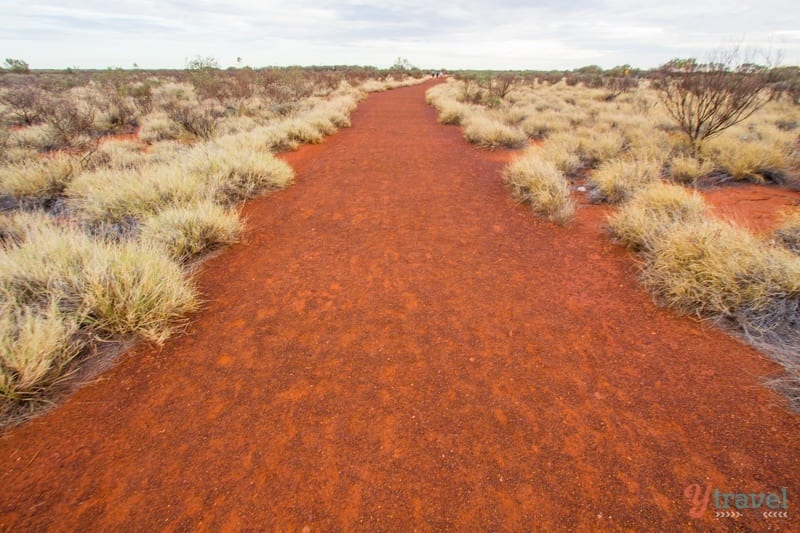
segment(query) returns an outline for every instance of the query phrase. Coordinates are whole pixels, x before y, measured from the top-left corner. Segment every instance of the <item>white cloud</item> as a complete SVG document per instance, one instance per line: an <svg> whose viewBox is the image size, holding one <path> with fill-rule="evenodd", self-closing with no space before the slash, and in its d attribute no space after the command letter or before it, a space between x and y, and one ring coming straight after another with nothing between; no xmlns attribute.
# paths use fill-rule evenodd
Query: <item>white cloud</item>
<svg viewBox="0 0 800 533"><path fill-rule="evenodd" d="M144 67L182 67L187 57L199 55L216 57L222 65L231 65L239 55L252 66L298 64L369 64L388 67L400 54L421 67L476 68L570 68L593 63L607 67L627 63L643 67L656 66L675 56L700 56L718 46L735 43L783 50L785 63L800 63L800 7L788 1L679 0L646 4L632 0L579 0L568 3L551 0L530 3L502 0L497 3L462 1L440 7L421 0L281 2L194 0L49 1L30 4L17 0L0 0L5 22L0 30L0 46L5 56L23 58L34 67L85 67L128 66L135 62Z"/></svg>

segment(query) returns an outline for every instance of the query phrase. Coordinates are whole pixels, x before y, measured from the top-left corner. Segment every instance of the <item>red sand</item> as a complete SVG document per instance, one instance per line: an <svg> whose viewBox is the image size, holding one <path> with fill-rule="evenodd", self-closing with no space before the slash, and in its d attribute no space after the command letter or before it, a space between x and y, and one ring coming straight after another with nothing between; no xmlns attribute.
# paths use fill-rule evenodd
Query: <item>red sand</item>
<svg viewBox="0 0 800 533"><path fill-rule="evenodd" d="M778 222L780 212L792 206L800 206L800 192L788 190L772 186L749 184L737 184L718 187L704 191L705 198L714 208L716 214L757 232L766 232L775 227Z"/></svg>
<svg viewBox="0 0 800 533"><path fill-rule="evenodd" d="M436 125L435 111L424 104L425 85L372 95L352 116L353 127L319 144L285 156L298 172L295 186L247 205L248 239L206 262L198 280L208 302L186 333L157 350L144 346L128 354L96 383L85 387L54 411L10 432L0 443L0 529L19 531L66 530L222 531L439 530L709 530L787 528L796 526L800 419L784 410L781 398L759 384L761 377L780 369L747 346L709 326L656 307L637 284L635 262L603 233L605 207L581 205L576 223L563 229L538 219L512 201L499 176L503 165L468 146L458 128ZM694 482L732 492L766 492L788 487L790 519L767 519L752 510L737 519L714 519L713 499L702 519L691 519L684 489Z"/></svg>

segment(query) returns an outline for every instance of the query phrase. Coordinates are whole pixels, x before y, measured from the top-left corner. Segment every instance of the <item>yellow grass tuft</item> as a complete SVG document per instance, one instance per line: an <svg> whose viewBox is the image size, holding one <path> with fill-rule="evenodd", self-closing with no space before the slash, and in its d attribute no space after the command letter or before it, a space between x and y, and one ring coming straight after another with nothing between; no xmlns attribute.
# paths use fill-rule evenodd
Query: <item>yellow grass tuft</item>
<svg viewBox="0 0 800 533"><path fill-rule="evenodd" d="M139 120L141 124L138 136L141 141L149 144L165 140L174 140L180 138L182 131L180 125L173 121L165 112L159 111L146 115Z"/></svg>
<svg viewBox="0 0 800 533"><path fill-rule="evenodd" d="M680 311L716 320L739 329L756 345L765 347L789 370L798 366L796 347L800 341L800 258L783 249L769 245L742 228L709 216L706 205L697 193L687 191L678 185L654 184L636 193L609 221L612 232L630 247L641 253L643 259L642 280L661 302Z"/></svg>
<svg viewBox="0 0 800 533"><path fill-rule="evenodd" d="M26 199L36 202L46 201L63 192L74 176L80 172L80 166L74 157L60 153L47 158L30 160L20 163L0 167L0 195L7 195L22 200Z"/></svg>
<svg viewBox="0 0 800 533"><path fill-rule="evenodd" d="M52 300L37 308L14 305L7 297L0 297L0 371L0 412L5 411L4 404L30 402L35 400L38 395L57 384L64 376L65 370L70 363L83 350L83 342L79 336L79 326L75 318L61 311L57 300Z"/></svg>
<svg viewBox="0 0 800 533"><path fill-rule="evenodd" d="M571 196L569 186L562 172L552 162L537 156L534 152L527 155L520 158L508 165L504 171L505 180L511 185L515 197L524 202L530 203L534 212L560 225L565 224L574 218L575 204Z"/></svg>
<svg viewBox="0 0 800 533"><path fill-rule="evenodd" d="M690 155L677 155L669 161L669 177L674 181L680 183L692 184L699 178L709 173L715 168L711 161L694 157Z"/></svg>
<svg viewBox="0 0 800 533"><path fill-rule="evenodd" d="M660 239L654 241L650 252L646 254L643 278L645 284L666 304L685 312L734 322L751 336L768 336L777 335L785 339L798 337L798 313L800 309L800 259L781 249L770 247L745 230L723 221L707 219L693 224L677 224Z"/></svg>
<svg viewBox="0 0 800 533"><path fill-rule="evenodd" d="M57 301L61 310L71 316L83 327L88 327L104 335L135 333L155 341L162 341L170 334L173 322L196 307L196 293L177 263L166 257L157 246L132 242L116 244L92 239L76 230L44 224L28 228L21 243L0 251L0 296L5 306L39 308L52 301Z"/></svg>
<svg viewBox="0 0 800 533"><path fill-rule="evenodd" d="M768 179L774 179L787 173L791 167L799 161L795 146L795 136L785 132L781 133L772 132L764 138L760 136L750 137L742 135L741 129L722 135L707 142L704 151L717 167L729 174L736 180L745 180L760 183Z"/></svg>
<svg viewBox="0 0 800 533"><path fill-rule="evenodd" d="M576 152L580 155L586 166L591 167L595 167L607 161L620 155L625 147L625 139L621 133L615 130L607 130L603 131L593 129L581 128L575 134L579 141Z"/></svg>
<svg viewBox="0 0 800 533"><path fill-rule="evenodd" d="M160 247L146 243L124 243L120 245L103 245L93 253L86 265L84 286L80 296L89 316L88 325L94 329L114 335L134 333L154 342L163 343L172 333L175 325L187 314L196 310L198 306L196 292L179 265L164 255Z"/></svg>
<svg viewBox="0 0 800 533"><path fill-rule="evenodd" d="M651 250L655 242L666 234L677 224L697 223L703 220L708 210L703 198L697 193L676 185L657 182L640 189L617 211L609 217L609 225L614 235L629 247L635 250Z"/></svg>
<svg viewBox="0 0 800 533"><path fill-rule="evenodd" d="M206 181L179 164L167 165L147 166L140 169L128 170L103 169L83 174L73 181L67 190L70 206L87 222L92 224L103 223L107 224L132 223L168 207L187 204L206 195Z"/></svg>
<svg viewBox="0 0 800 533"><path fill-rule="evenodd" d="M95 153L93 153L89 159L89 165L93 168L131 169L143 166L148 160L148 156L141 151L143 147L140 143L133 141L126 140L124 141L107 141L102 143Z"/></svg>
<svg viewBox="0 0 800 533"><path fill-rule="evenodd" d="M661 162L652 160L633 160L617 158L607 161L594 171L589 179L592 189L592 197L594 201L616 203L624 201L630 197L638 190L649 184L659 180L661 172Z"/></svg>
<svg viewBox="0 0 800 533"><path fill-rule="evenodd" d="M184 263L203 253L237 241L242 229L242 224L237 211L224 208L211 202L206 201L186 206L168 208L145 220L142 225L141 234L141 241L155 243L167 251L168 255L179 262Z"/></svg>
<svg viewBox="0 0 800 533"><path fill-rule="evenodd" d="M476 114L464 118L464 136L468 141L477 145L483 148L494 149L499 147L518 148L525 145L528 141L527 135L521 130L507 125L500 121L481 115Z"/></svg>
<svg viewBox="0 0 800 533"><path fill-rule="evenodd" d="M774 236L776 240L780 245L796 254L800 254L800 208L796 208L782 213L780 225L774 232Z"/></svg>
<svg viewBox="0 0 800 533"><path fill-rule="evenodd" d="M273 156L270 152L263 150L250 150L244 147L237 148L230 145L223 149L218 149L212 146L204 150L197 150L196 155L190 162L190 168L204 179L209 196L219 203L229 205L267 191L285 188L294 178L293 170L289 165Z"/></svg>

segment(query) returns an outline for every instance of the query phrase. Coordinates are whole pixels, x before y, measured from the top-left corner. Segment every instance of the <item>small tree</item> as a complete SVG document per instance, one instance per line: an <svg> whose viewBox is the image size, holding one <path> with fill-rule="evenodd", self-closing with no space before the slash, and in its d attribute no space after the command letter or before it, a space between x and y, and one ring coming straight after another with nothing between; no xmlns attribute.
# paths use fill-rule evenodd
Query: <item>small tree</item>
<svg viewBox="0 0 800 533"><path fill-rule="evenodd" d="M5 58L4 68L9 71L17 73L29 73L29 67L28 63L23 60L19 59L9 58Z"/></svg>
<svg viewBox="0 0 800 533"><path fill-rule="evenodd" d="M198 55L187 62L186 69L189 73L189 80L194 86L201 98L210 98L221 97L225 84L224 80L219 74L219 65L215 58L211 57L202 57Z"/></svg>
<svg viewBox="0 0 800 533"><path fill-rule="evenodd" d="M484 90L482 86L481 80L477 74L469 72L456 74L456 79L461 82L461 94L459 100L470 103L479 103L483 98Z"/></svg>
<svg viewBox="0 0 800 533"><path fill-rule="evenodd" d="M390 68L390 70L399 71L409 71L417 69L407 58L398 57L394 64Z"/></svg>
<svg viewBox="0 0 800 533"><path fill-rule="evenodd" d="M504 99L516 86L519 82L520 78L516 73L510 72L504 72L492 77L490 81L489 90L493 95L500 99Z"/></svg>
<svg viewBox="0 0 800 533"><path fill-rule="evenodd" d="M694 151L698 151L704 141L741 122L746 119L768 102L770 85L774 71L774 67L757 65L747 60L739 60L739 50L717 52L708 62L700 64L693 60L672 60L661 68L662 79L658 85L662 102L668 114L688 138Z"/></svg>
<svg viewBox="0 0 800 533"><path fill-rule="evenodd" d="M611 69L604 74L604 78L605 88L610 92L605 96L606 101L611 101L615 99L623 93L630 91L638 87L639 82L638 78L633 72L630 65L625 65L617 66Z"/></svg>

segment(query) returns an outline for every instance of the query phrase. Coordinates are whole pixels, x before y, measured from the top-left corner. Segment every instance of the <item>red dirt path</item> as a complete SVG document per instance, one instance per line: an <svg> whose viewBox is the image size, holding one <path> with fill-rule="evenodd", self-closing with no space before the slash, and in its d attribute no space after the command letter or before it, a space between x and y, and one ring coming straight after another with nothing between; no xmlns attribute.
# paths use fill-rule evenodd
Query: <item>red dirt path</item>
<svg viewBox="0 0 800 533"><path fill-rule="evenodd" d="M790 519L768 519L753 511L734 521L740 528L789 528L797 523L800 418L785 412L780 397L760 385L760 377L779 370L749 347L708 326L656 307L637 285L635 264L624 250L610 243L603 230L605 207L581 206L576 223L564 229L540 220L512 202L500 179L502 164L468 146L458 128L436 125L435 111L424 104L425 85L372 95L352 116L353 128L285 157L298 171L295 186L247 205L248 239L205 263L198 281L209 302L186 333L158 349L141 347L47 415L15 429L0 444L0 529L22 530L313 531L348 530L636 530L729 529L735 519L714 520L713 500L703 519L689 519L684 487L695 482L737 492L766 492L788 487Z"/></svg>

